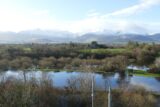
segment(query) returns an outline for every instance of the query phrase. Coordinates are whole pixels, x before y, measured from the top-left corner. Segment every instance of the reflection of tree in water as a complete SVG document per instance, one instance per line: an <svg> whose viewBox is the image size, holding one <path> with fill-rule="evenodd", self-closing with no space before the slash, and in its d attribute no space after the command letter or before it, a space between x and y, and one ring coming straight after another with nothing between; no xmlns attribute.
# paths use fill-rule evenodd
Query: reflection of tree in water
<svg viewBox="0 0 160 107"><path fill-rule="evenodd" d="M130 75L126 72L122 73L118 73L117 83L119 86L120 87L124 87L129 85L130 81L132 76Z"/></svg>
<svg viewBox="0 0 160 107"><path fill-rule="evenodd" d="M107 91L109 87L110 85L111 87L111 80L110 82L111 77L115 74L111 73L104 73L103 72L102 77L104 80L104 89Z"/></svg>
<svg viewBox="0 0 160 107"><path fill-rule="evenodd" d="M125 73L104 73L103 75L102 73L102 77L104 80L104 84L105 86L104 87L106 91L108 88L109 84L112 85L111 80L114 79L115 76L116 78L115 77L117 84L119 87L123 87L124 85L128 84L127 78Z"/></svg>
<svg viewBox="0 0 160 107"><path fill-rule="evenodd" d="M110 80L110 77L112 77L116 75L118 75L116 77L118 85L119 84L124 83L125 80L126 82L126 74L124 73L106 73L102 74L104 80Z"/></svg>
<svg viewBox="0 0 160 107"><path fill-rule="evenodd" d="M104 79L106 78L114 75L114 73L102 73L103 80Z"/></svg>
<svg viewBox="0 0 160 107"><path fill-rule="evenodd" d="M155 77L156 80L160 82L160 77Z"/></svg>
<svg viewBox="0 0 160 107"><path fill-rule="evenodd" d="M118 83L120 87L126 84L126 74L124 73L120 73L118 74L119 76L118 77L120 78L117 78L117 83Z"/></svg>

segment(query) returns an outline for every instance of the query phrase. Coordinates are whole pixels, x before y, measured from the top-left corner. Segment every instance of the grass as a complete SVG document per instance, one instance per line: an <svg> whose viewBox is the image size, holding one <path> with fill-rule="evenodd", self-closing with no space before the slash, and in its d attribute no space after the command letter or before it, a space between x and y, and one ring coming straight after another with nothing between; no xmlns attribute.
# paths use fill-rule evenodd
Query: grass
<svg viewBox="0 0 160 107"><path fill-rule="evenodd" d="M61 68L63 69L57 69L59 68L55 69L43 68L38 68L36 69L26 69L26 71L37 71L50 72L50 71L57 72L65 71L68 72L87 72L85 73L90 72L92 71L87 71L86 71L82 69L65 69ZM93 71L95 73L115 73L113 72L108 72L102 71L96 70L98 71Z"/></svg>
<svg viewBox="0 0 160 107"><path fill-rule="evenodd" d="M156 73L150 73L140 70L134 70L132 74L131 72L129 73L137 76L139 76L152 77L160 77L160 74Z"/></svg>
<svg viewBox="0 0 160 107"><path fill-rule="evenodd" d="M134 72L128 71L129 72L129 74L136 75L136 76L145 76L145 77L160 77L160 73L149 73L141 70L134 70ZM81 70L80 69L78 70L78 69L74 70L73 69L49 69L49 68L43 68L43 69L41 69L39 68L39 69L36 69L36 71L39 71L40 70L40 71L49 72L49 71L60 72L60 71L67 71L67 72L72 72L75 71L75 72L82 72L83 70ZM103 71L95 71L95 73L107 73ZM27 69L27 70L33 70L33 69ZM114 72L109 72L109 73L114 73ZM108 72L107 72L108 73Z"/></svg>
<svg viewBox="0 0 160 107"><path fill-rule="evenodd" d="M134 75L139 76L152 77L160 77L160 74L148 73L146 73L142 74L134 73Z"/></svg>
<svg viewBox="0 0 160 107"><path fill-rule="evenodd" d="M22 49L26 52L31 52L33 50L30 48L24 48Z"/></svg>
<svg viewBox="0 0 160 107"><path fill-rule="evenodd" d="M130 51L130 50L123 48L115 48L111 49L87 49L81 50L79 51L83 53L87 53L100 54L118 54L129 53Z"/></svg>

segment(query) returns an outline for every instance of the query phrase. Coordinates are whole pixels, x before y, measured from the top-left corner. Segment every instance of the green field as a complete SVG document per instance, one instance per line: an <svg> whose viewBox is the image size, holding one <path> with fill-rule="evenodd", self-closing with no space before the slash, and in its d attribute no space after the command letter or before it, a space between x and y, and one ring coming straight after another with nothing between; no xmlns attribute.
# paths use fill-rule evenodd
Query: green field
<svg viewBox="0 0 160 107"><path fill-rule="evenodd" d="M124 53L130 53L130 50L123 48L115 48L111 49L112 48L108 49L87 49L81 50L79 51L83 53L87 53L100 54L124 54L122 53L126 54Z"/></svg>
<svg viewBox="0 0 160 107"><path fill-rule="evenodd" d="M139 70L135 70L132 74L132 72L128 73L131 74L138 76L153 77L160 77L160 74L154 73L150 73L143 71Z"/></svg>
<svg viewBox="0 0 160 107"><path fill-rule="evenodd" d="M27 47L22 49L26 52L31 52L32 50L33 49Z"/></svg>
<svg viewBox="0 0 160 107"><path fill-rule="evenodd" d="M134 73L134 75L139 76L152 77L160 77L160 74L148 73L146 73L142 74Z"/></svg>

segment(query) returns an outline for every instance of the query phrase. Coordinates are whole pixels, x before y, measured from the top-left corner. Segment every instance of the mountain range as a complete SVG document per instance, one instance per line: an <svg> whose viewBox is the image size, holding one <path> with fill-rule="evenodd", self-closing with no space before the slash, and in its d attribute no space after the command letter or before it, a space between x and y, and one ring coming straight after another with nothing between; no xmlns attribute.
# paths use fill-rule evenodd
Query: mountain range
<svg viewBox="0 0 160 107"><path fill-rule="evenodd" d="M84 43L88 43L92 41L96 41L99 43L111 44L112 43L126 43L129 41L146 42L156 42L156 43L160 42L160 33L152 34L153 35L147 34L137 34L129 33L111 32L113 33L107 32L95 32L83 34L77 34L65 31L48 30L44 30L36 29L37 30L32 30L17 32L0 32L0 41L1 45L3 43L17 44L26 43L66 43L73 42Z"/></svg>

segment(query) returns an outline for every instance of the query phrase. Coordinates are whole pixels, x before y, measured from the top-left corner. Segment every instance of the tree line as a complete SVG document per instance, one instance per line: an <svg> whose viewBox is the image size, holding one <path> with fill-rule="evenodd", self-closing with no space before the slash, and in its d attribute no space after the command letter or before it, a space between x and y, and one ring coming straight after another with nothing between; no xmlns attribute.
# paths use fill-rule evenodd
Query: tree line
<svg viewBox="0 0 160 107"><path fill-rule="evenodd" d="M134 42L131 41L127 43L129 44L117 46L119 45L109 45L99 44L95 41L89 44L72 43L66 44L11 44L6 44L0 45L0 69L3 70L7 70L11 69L16 70L25 70L34 68L41 69L62 69L79 70L83 70L88 67L91 67L93 70L110 72L115 71L124 71L127 65L132 64L140 66L144 66L145 65L150 67L151 68L151 72L158 72L160 69L160 57L159 59L160 51L160 45L158 44L153 44L155 43L150 44ZM93 53L91 52L87 53L80 51L85 49L91 49L89 50L95 49L99 49L103 50L110 49L123 49L127 50L127 54L125 50L120 53Z"/></svg>

